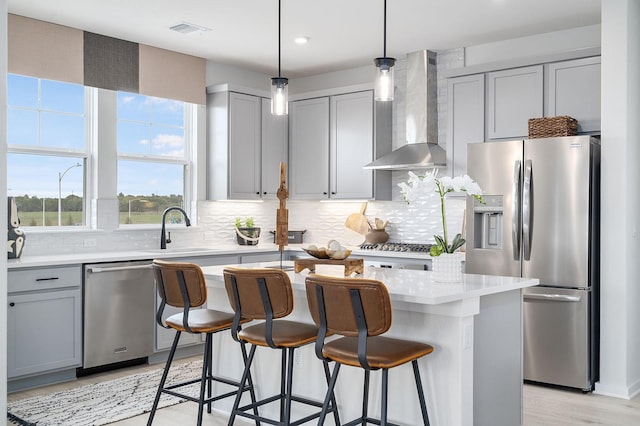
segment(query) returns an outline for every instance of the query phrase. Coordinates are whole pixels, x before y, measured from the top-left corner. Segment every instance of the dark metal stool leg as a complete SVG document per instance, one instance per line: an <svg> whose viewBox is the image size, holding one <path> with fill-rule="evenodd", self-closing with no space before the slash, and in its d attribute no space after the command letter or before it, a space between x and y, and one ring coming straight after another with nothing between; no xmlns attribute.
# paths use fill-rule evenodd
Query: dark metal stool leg
<svg viewBox="0 0 640 426"><path fill-rule="evenodd" d="M207 383L207 373L209 372L211 352L211 334L207 334L205 344L204 350L202 372L200 384L200 391L198 405L198 412L197 425L199 426L202 424L204 403L205 399L205 391Z"/></svg>
<svg viewBox="0 0 640 426"><path fill-rule="evenodd" d="M256 403L255 391L251 374L250 369L247 378L247 383L248 383L251 401L252 405ZM240 347L241 345L241 351L243 356L243 360L245 367L247 364L247 354L245 344L245 342L241 342ZM258 407L254 405L253 411L255 416L258 417L259 415ZM256 426L260 426L261 424L259 420L255 421ZM242 392L243 387L239 387L238 392Z"/></svg>
<svg viewBox="0 0 640 426"><path fill-rule="evenodd" d="M285 402L286 388L286 381L285 372L287 371L286 366L286 349L282 347L281 352L281 373L280 377L281 381L280 392L280 422L284 421Z"/></svg>
<svg viewBox="0 0 640 426"><path fill-rule="evenodd" d="M430 426L424 393L419 371L418 360L413 360L412 362L418 395L423 419L424 426Z"/></svg>
<svg viewBox="0 0 640 426"><path fill-rule="evenodd" d="M207 334L206 338L209 342L208 346L209 348L209 356L204 358L208 364L207 374L208 378L207 383L207 398L209 401L212 397L213 377L212 371L213 357L212 345L213 345L213 334ZM207 413L211 414L212 408L212 403L210 400L207 404Z"/></svg>
<svg viewBox="0 0 640 426"><path fill-rule="evenodd" d="M366 426L367 422L366 419L368 416L368 406L369 388L370 374L370 370L366 369L364 371L364 381L363 394L362 417L362 426Z"/></svg>
<svg viewBox="0 0 640 426"><path fill-rule="evenodd" d="M382 376L381 407L381 417L380 426L387 426L387 419L388 381L388 369L384 368L386 369L382 369Z"/></svg>
<svg viewBox="0 0 640 426"><path fill-rule="evenodd" d="M248 378L251 365L255 354L256 346L252 344L242 377L240 383L239 390L244 388ZM231 414L229 418L228 426L232 426L234 424L235 418L243 392L238 391L234 403Z"/></svg>
<svg viewBox="0 0 640 426"><path fill-rule="evenodd" d="M293 376L294 356L294 352L295 348L291 347L293 348L288 348L288 357L286 379L286 388L284 420L287 426L291 423L291 409L292 387Z"/></svg>
<svg viewBox="0 0 640 426"><path fill-rule="evenodd" d="M333 407L334 420L336 425L341 425L339 415L338 408L335 396L335 392L334 393L333 388L330 393L332 407ZM327 360L324 360L323 363L327 384L329 387L330 381L330 372L328 362Z"/></svg>
<svg viewBox="0 0 640 426"><path fill-rule="evenodd" d="M164 387L168 374L170 367L174 357L181 333L180 331L176 331L176 333L164 370L156 395L150 414L148 419L147 426L151 426L153 419L155 415L162 391Z"/></svg>
<svg viewBox="0 0 640 426"><path fill-rule="evenodd" d="M338 375L340 370L341 364L336 363L330 380L328 384L328 389L324 400L322 410L318 422L318 426L324 425L325 418L328 411L329 404L334 394L334 390ZM340 425L339 421L336 425Z"/></svg>

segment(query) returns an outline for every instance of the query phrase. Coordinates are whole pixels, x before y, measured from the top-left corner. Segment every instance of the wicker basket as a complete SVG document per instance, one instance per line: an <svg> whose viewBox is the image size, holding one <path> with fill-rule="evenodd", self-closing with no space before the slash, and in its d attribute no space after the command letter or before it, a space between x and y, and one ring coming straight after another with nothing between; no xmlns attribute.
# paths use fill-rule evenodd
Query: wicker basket
<svg viewBox="0 0 640 426"><path fill-rule="evenodd" d="M563 136L573 136L577 135L577 130L578 124L577 120L569 116L556 116L554 117L549 117L529 119L528 122L528 134L530 139Z"/></svg>

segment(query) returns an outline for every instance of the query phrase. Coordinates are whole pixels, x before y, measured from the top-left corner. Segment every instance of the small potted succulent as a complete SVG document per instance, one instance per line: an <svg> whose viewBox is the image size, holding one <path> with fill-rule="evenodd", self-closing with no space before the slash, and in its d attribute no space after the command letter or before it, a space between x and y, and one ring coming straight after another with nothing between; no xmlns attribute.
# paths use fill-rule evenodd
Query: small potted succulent
<svg viewBox="0 0 640 426"><path fill-rule="evenodd" d="M244 223L240 217L235 217L235 223L236 237L239 245L256 245L258 244L261 228L255 227L255 223L253 217L249 217L245 218Z"/></svg>

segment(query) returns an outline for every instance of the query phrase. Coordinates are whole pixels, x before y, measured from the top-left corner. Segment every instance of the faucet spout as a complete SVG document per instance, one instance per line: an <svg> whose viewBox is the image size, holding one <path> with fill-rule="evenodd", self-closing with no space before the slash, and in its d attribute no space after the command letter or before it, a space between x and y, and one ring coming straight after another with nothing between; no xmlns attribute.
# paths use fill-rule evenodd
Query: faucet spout
<svg viewBox="0 0 640 426"><path fill-rule="evenodd" d="M161 229L160 248L162 249L166 249L167 240L166 231L166 217L169 212L173 210L177 210L177 211L181 212L185 219L185 223L187 227L191 226L190 220L186 212L182 208L175 206L168 208L164 210L162 217L162 225Z"/></svg>

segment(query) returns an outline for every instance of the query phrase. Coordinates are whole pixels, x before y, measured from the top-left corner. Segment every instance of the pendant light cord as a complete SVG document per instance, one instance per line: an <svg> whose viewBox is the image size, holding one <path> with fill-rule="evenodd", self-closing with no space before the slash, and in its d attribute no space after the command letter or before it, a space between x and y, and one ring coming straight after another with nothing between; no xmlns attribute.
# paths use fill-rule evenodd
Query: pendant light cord
<svg viewBox="0 0 640 426"><path fill-rule="evenodd" d="M278 78L281 78L281 0L278 0Z"/></svg>
<svg viewBox="0 0 640 426"><path fill-rule="evenodd" d="M383 57L386 58L386 29L387 23L386 16L387 18L386 7L387 3L386 0L384 0L384 9L383 28L384 33L383 38Z"/></svg>

